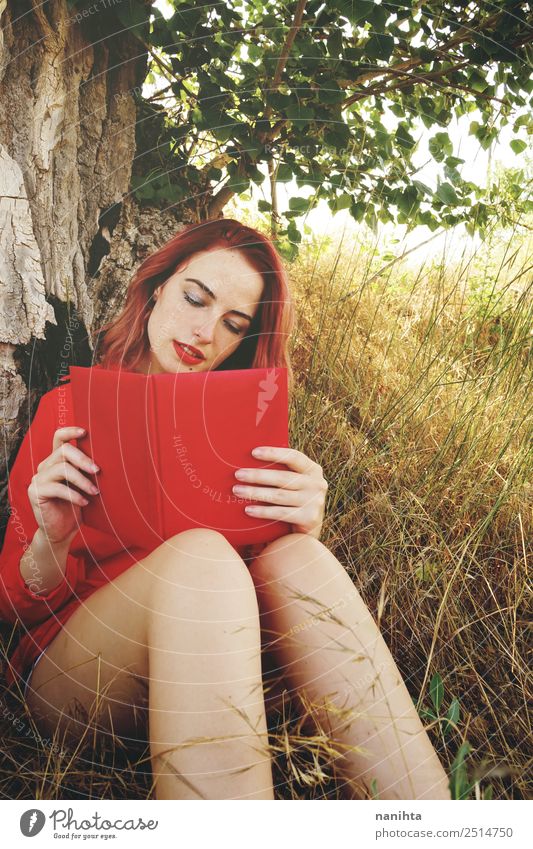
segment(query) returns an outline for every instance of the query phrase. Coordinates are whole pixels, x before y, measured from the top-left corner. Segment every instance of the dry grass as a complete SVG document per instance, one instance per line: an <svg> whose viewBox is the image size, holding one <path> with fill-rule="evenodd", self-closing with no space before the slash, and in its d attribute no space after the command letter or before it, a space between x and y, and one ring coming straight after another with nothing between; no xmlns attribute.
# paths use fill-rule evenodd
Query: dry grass
<svg viewBox="0 0 533 849"><path fill-rule="evenodd" d="M397 263L379 275L383 262L366 243L327 251L320 245L309 246L291 269L300 322L292 348L297 382L292 410L291 443L321 463L329 485L327 518L321 538L345 566L379 624L448 772L454 771L456 794L507 799L528 797L529 746L527 624L527 557L531 542L532 509L531 456L532 415L531 334L533 311L530 244L516 234L452 268L436 263L412 273ZM7 798L150 798L151 778L148 750L135 751L103 735L88 735L88 749L74 754L35 741L26 708L0 690L0 728L3 738L0 796ZM281 799L338 798L343 779L333 764L339 754L322 728L309 733L307 708L282 691L268 707L276 790ZM451 722L440 721L451 707Z"/></svg>
<svg viewBox="0 0 533 849"><path fill-rule="evenodd" d="M400 273L396 264L380 275L375 272L384 264L358 244L333 258L318 251L305 253L295 278L301 321L295 348L298 375L306 374L297 389L293 433L295 447L314 446L314 458L322 464L331 488L323 539L346 567L374 615L419 707L435 714L428 691L433 675L440 674L444 687L443 714L455 696L460 702L460 719L456 731L431 735L450 771L456 753L466 740L472 748L466 765L471 779L480 778L471 795L481 794L490 782L495 798L525 797L531 755L527 668L527 557L531 544L533 401L531 363L533 312L530 244L515 234L451 268L436 262L416 273Z"/></svg>

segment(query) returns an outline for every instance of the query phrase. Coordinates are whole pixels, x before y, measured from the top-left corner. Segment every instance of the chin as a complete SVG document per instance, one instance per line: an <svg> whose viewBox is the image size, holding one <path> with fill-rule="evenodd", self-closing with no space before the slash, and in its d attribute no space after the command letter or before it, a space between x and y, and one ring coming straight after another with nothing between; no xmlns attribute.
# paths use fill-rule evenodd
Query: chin
<svg viewBox="0 0 533 849"><path fill-rule="evenodd" d="M175 373L182 373L201 372L210 370L210 364L203 361L201 363L194 365L187 364L181 361L173 367L172 371Z"/></svg>

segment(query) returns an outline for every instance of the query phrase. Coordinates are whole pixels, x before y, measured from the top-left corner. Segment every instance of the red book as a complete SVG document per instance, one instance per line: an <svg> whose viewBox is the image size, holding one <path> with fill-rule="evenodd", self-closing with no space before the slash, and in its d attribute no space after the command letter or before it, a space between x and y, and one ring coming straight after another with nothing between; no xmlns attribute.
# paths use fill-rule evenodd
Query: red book
<svg viewBox="0 0 533 849"><path fill-rule="evenodd" d="M82 520L86 525L114 535L124 547L152 549L171 536L189 528L202 527L220 531L233 546L268 542L290 532L289 523L248 516L243 510L246 504L263 503L234 495L231 488L238 482L234 474L237 468L257 468L287 469L286 464L270 463L252 457L251 450L259 445L288 447L288 400L286 368L271 368L147 375L118 370L69 367L75 424L88 432L76 443L100 468L100 472L89 476L100 490L82 510Z"/></svg>

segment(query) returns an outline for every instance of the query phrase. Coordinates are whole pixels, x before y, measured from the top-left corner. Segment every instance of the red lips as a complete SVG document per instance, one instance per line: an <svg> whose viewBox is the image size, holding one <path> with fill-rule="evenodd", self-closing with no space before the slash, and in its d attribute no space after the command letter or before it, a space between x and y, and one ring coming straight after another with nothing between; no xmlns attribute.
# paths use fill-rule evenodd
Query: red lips
<svg viewBox="0 0 533 849"><path fill-rule="evenodd" d="M192 352L194 352L194 357L183 347L185 343L181 343L173 339L173 344L176 352L178 356L186 362L195 363L199 362L205 358L202 352L190 345L187 345L187 349Z"/></svg>

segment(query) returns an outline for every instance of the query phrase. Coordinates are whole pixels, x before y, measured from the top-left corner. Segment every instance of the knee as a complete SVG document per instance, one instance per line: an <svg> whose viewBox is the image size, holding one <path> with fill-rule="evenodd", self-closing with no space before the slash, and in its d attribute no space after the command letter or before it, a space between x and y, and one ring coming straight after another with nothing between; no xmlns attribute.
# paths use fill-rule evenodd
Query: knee
<svg viewBox="0 0 533 849"><path fill-rule="evenodd" d="M298 533L293 533L282 536L268 544L261 552L253 562L251 568L253 575L269 582L297 575L299 569L311 570L314 564L320 565L320 569L324 569L325 554L329 555L329 559L335 560L324 544L308 534Z"/></svg>
<svg viewBox="0 0 533 849"><path fill-rule="evenodd" d="M192 528L174 535L165 540L162 545L170 552L180 553L185 552L193 556L205 557L211 555L214 561L220 564L221 560L241 558L222 533L208 528Z"/></svg>
<svg viewBox="0 0 533 849"><path fill-rule="evenodd" d="M190 588L226 590L244 590L255 594L253 583L248 568L238 553L222 534L213 530L204 528L192 528L169 537L158 549L158 564L154 572L154 578L159 587L166 585L169 590L171 585Z"/></svg>
<svg viewBox="0 0 533 849"><path fill-rule="evenodd" d="M279 555L282 555L284 561L301 561L302 557L312 560L323 555L328 550L324 544L314 537L308 534L300 533L291 533L280 537L273 541L267 544L258 557L264 560L280 559Z"/></svg>

